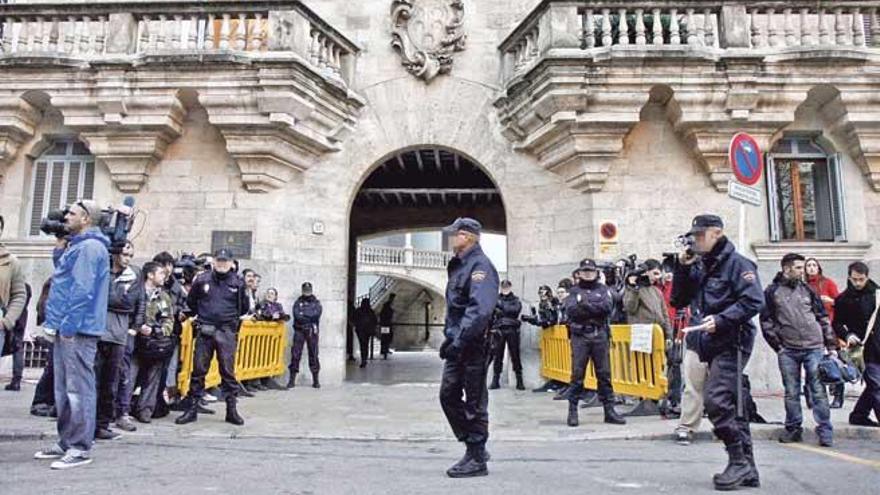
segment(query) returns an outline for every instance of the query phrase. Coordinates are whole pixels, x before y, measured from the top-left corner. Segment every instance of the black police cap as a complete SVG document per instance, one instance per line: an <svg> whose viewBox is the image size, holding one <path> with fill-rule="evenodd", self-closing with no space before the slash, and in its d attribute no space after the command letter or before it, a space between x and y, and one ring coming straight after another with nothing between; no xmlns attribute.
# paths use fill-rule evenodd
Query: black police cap
<svg viewBox="0 0 880 495"><path fill-rule="evenodd" d="M464 217L459 217L451 224L443 229L444 232L448 234L460 231L464 231L472 233L480 236L482 228L480 222L472 218Z"/></svg>
<svg viewBox="0 0 880 495"><path fill-rule="evenodd" d="M706 231L710 228L724 228L724 224L722 220L719 216L710 214L697 215L693 220L689 234L693 234Z"/></svg>
<svg viewBox="0 0 880 495"><path fill-rule="evenodd" d="M220 248L214 252L213 256L214 260L219 261L227 261L234 260L234 256L231 249L227 248Z"/></svg>
<svg viewBox="0 0 880 495"><path fill-rule="evenodd" d="M311 292L313 289L313 287L311 283L310 282L306 282L302 284L301 289L304 292Z"/></svg>
<svg viewBox="0 0 880 495"><path fill-rule="evenodd" d="M594 260L587 258L580 262L577 271L599 271L598 267Z"/></svg>

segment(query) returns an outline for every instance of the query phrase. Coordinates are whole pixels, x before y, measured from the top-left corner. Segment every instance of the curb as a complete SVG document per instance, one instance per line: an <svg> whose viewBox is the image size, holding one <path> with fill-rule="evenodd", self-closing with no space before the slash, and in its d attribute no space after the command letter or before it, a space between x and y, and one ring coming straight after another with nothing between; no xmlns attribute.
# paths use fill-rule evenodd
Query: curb
<svg viewBox="0 0 880 495"><path fill-rule="evenodd" d="M405 442L420 443L453 441L451 435L422 435L416 436L396 435L358 435L322 434L280 435L252 433L236 429L230 432L208 431L190 432L175 430L177 438L208 439L254 439L303 441L318 440L323 441L376 442ZM672 431L662 433L656 432L641 433L619 432L599 432L593 431L582 434L533 436L535 435L505 435L501 438L494 436L493 441L510 442L575 442L598 441L673 441ZM834 440L855 440L880 441L880 428L856 427L840 427L834 430ZM0 442L36 441L55 438L56 432L20 431L0 430ZM752 439L763 441L776 441L782 428L777 425L765 426L752 427ZM163 437L165 432L153 432L149 433L126 433L123 438L146 439ZM711 442L716 440L710 431L699 431L694 434L694 441ZM804 442L816 443L819 439L813 431L804 430Z"/></svg>

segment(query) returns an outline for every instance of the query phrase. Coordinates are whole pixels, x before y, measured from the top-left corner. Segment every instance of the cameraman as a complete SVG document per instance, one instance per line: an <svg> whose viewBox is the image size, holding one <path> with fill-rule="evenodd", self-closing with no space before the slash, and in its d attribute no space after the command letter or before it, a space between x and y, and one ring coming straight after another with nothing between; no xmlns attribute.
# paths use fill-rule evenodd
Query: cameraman
<svg viewBox="0 0 880 495"><path fill-rule="evenodd" d="M221 377L221 387L226 403L226 422L239 426L245 423L237 411L237 394L240 389L234 369L239 327L242 319L248 319L248 300L244 280L233 271L234 262L231 250L223 248L215 252L213 270L197 277L187 298L187 304L191 313L195 315L197 332L190 389L192 399L186 412L174 421L180 425L196 422L201 401L205 392L205 379L212 359L216 353Z"/></svg>
<svg viewBox="0 0 880 495"><path fill-rule="evenodd" d="M657 260L649 259L644 262L642 267L627 278L623 298L623 306L627 316L627 323L632 324L658 324L663 330L667 349L671 347L673 337L672 328L662 291L658 286L662 276L661 265Z"/></svg>
<svg viewBox="0 0 880 495"><path fill-rule="evenodd" d="M742 486L759 486L759 475L755 466L748 420L741 412L742 396L742 372L752 351L756 330L752 320L764 307L764 297L754 263L736 252L734 245L725 237L721 218L714 215L700 215L693 220L691 230L687 235L693 247L681 254L674 274L672 302L678 308L690 305L692 310L692 322L700 325L702 331L691 331L686 338L688 347L696 350L701 361L708 363L708 374L704 391L705 408L714 427L714 434L725 443L729 461L724 472L714 477L715 488L721 490L732 490Z"/></svg>
<svg viewBox="0 0 880 495"><path fill-rule="evenodd" d="M71 235L66 249L56 248L53 258L56 262L46 310L45 332L49 335L55 335L54 356L55 394L58 417L57 424L59 439L56 444L35 454L36 459L58 459L50 465L52 469L68 469L91 463L90 451L94 439L96 411L96 388L94 364L98 340L106 331L110 263L108 250L110 242L97 226L100 222L101 210L94 200L81 200L71 206L65 216L65 224Z"/></svg>
<svg viewBox="0 0 880 495"><path fill-rule="evenodd" d="M583 396L585 374L590 360L593 361L598 382L598 394L604 406L605 422L611 424L625 425L625 420L615 411L611 377L609 348L610 330L608 322L613 305L610 289L599 281L599 268L593 260L584 259L578 267L578 283L571 290L569 295L563 303L569 320L572 357L572 373L568 392L569 408L567 424L572 427L578 426L578 402Z"/></svg>
<svg viewBox="0 0 880 495"><path fill-rule="evenodd" d="M172 338L174 346L171 356L167 360L163 376L164 386L168 391L168 395L173 405L178 406L179 392L178 394L177 378L180 358L179 353L180 336L182 332L182 326L187 318L187 295L195 276L197 264L190 258L182 257L179 262L166 250L155 255L152 261L163 267L165 274L163 289L170 297L172 302L172 315L174 323ZM158 409L163 409L163 405L159 399L162 394L162 386L157 393Z"/></svg>

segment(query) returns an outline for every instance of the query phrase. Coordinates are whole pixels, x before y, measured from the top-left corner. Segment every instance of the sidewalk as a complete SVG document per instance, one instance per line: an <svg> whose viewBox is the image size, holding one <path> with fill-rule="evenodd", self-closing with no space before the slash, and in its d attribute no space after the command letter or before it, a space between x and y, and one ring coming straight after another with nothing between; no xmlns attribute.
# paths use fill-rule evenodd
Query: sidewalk
<svg viewBox="0 0 880 495"><path fill-rule="evenodd" d="M245 427L234 427L223 422L224 404L214 404L215 415L200 415L197 423L181 427L173 424L174 415L140 426L137 432L125 435L157 437L319 439L414 441L449 441L452 437L438 402L438 385L426 383L392 385L348 384L338 387L327 387L317 390L305 386L288 391L268 391L241 400L239 409L246 421ZM490 414L491 436L494 441L579 441L603 439L670 439L677 422L656 417L630 417L626 426L614 426L603 424L601 408L581 409L581 427L571 429L564 424L567 402L552 400L552 394L503 389L490 392ZM18 393L0 390L0 440L53 438L55 434L54 423L47 419L30 416L29 409L35 385L29 380ZM880 440L880 429L854 427L847 424L848 413L853 408L854 398L849 397L843 409L832 410L836 438ZM784 415L782 397L757 397L758 412L770 422L782 422ZM753 434L760 439L775 438L781 426L777 425L753 425ZM812 417L805 408L806 441L814 442ZM709 439L711 426L707 420L703 423L698 439Z"/></svg>

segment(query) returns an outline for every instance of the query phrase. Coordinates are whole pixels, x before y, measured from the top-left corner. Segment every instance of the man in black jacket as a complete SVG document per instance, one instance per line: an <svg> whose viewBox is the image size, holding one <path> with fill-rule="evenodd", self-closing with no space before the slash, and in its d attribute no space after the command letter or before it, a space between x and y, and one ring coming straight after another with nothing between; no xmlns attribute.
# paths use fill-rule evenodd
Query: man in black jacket
<svg viewBox="0 0 880 495"><path fill-rule="evenodd" d="M857 262L850 265L848 270L849 274L848 287L835 301L835 317L833 326L837 336L846 341L848 347L864 346L864 354L865 367L863 376L866 386L849 417L850 424L863 426L880 427L880 423L873 421L868 417L873 409L876 418L880 422L880 315L878 311L878 301L880 301L880 287L869 276L869 268L865 263ZM873 314L875 314L873 328L867 328Z"/></svg>
<svg viewBox="0 0 880 495"><path fill-rule="evenodd" d="M579 264L577 284L573 286L563 304L567 316L570 333L572 360L572 374L567 394L569 402L567 424L572 427L579 426L578 403L584 396L584 380L589 361L593 361L598 384L598 395L603 405L606 423L621 425L627 423L615 410L610 365L610 328L608 322L614 306L611 290L599 281L599 268L593 260L585 259Z"/></svg>
<svg viewBox="0 0 880 495"><path fill-rule="evenodd" d="M301 295L295 302L292 309L293 327L294 331L291 361L289 367L290 374L287 389L294 388L296 376L299 369L303 348L307 348L309 369L312 375L312 388L320 388L319 375L320 370L319 351L319 342L320 320L322 313L322 306L315 294L311 282L302 283Z"/></svg>
<svg viewBox="0 0 880 495"><path fill-rule="evenodd" d="M379 315L380 341L380 349L383 359L387 359L389 354L391 353L390 346L393 340L393 321L394 313L393 304L397 294L391 293L382 307Z"/></svg>
<svg viewBox="0 0 880 495"><path fill-rule="evenodd" d="M695 349L702 361L708 363L709 371L704 390L705 409L714 427L714 434L725 443L729 461L725 471L714 476L715 488L721 490L732 490L742 486L760 486L759 477L755 464L748 420L742 413L740 399L743 393L741 375L753 348L755 332L751 319L759 313L765 304L755 263L736 252L734 245L725 237L721 218L715 215L700 215L694 219L688 236L694 239L693 249L682 253L674 272L672 302L675 308L692 307L692 323L700 325L701 331L689 332L686 337L689 348Z"/></svg>
<svg viewBox="0 0 880 495"><path fill-rule="evenodd" d="M243 425L244 421L237 411L237 395L239 387L234 368L239 328L242 319L247 319L248 303L245 284L242 278L233 271L233 256L231 250L224 248L214 253L214 263L212 271L203 273L196 278L187 299L187 305L196 318L195 325L197 332L190 389L192 399L186 412L174 421L178 424L187 424L197 420L199 404L205 393L205 379L212 359L216 352L221 378L221 388L226 404L226 422L236 425Z"/></svg>
<svg viewBox="0 0 880 495"><path fill-rule="evenodd" d="M134 378L131 374L131 354L133 347L133 337L131 333L143 323L143 288L139 281L141 273L129 264L134 254L133 247L129 241L124 247L121 253L112 257L112 262L108 303L107 330L98 342L95 363L95 369L97 389L97 415L95 436L96 440L110 440L119 438L120 434L110 430L110 424L115 418L117 426L125 431L137 430L129 416L130 401Z"/></svg>
<svg viewBox="0 0 880 495"><path fill-rule="evenodd" d="M525 390L523 379L523 373L520 355L520 314L522 310L522 304L520 300L512 291L512 285L509 280L505 280L500 283L500 294L496 305L491 332L491 346L493 353L494 367L493 379L488 389L499 389L505 351L505 346L509 348L511 363L516 376L516 390Z"/></svg>

